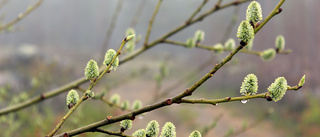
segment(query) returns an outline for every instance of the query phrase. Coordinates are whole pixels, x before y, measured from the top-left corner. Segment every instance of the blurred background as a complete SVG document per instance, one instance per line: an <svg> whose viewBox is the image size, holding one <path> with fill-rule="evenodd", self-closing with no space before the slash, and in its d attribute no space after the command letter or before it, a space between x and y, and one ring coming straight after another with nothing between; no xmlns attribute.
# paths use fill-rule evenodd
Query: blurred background
<svg viewBox="0 0 320 137"><path fill-rule="evenodd" d="M252 50L261 51L274 47L276 36L283 35L286 40L286 49L292 49L292 54L279 54L271 61L263 61L259 56L241 53L238 54L195 92L191 98L199 98L214 99L236 96L240 96L239 90L244 77L250 73L256 74L259 81L259 93L266 92L268 87L277 77L284 76L292 87L296 85L304 74L306 75L306 85L298 91L288 91L282 100L278 102L268 102L263 99L253 99L246 103L234 102L220 104L216 106L183 104L158 109L141 116L133 122L133 128L125 132L130 135L134 131L145 127L150 120L157 120L162 128L165 122L171 121L177 128L177 136L187 136L194 130L202 131L216 122L215 128L209 130L206 136L237 136L272 136L276 137L293 136L299 137L304 136L316 137L320 136L320 103L319 99L320 65L319 43L320 39L320 19L318 6L320 1L316 0L288 0L282 5L283 11L268 22L255 37ZM105 52L110 48L117 50L128 28L134 28L137 37L142 39L136 45L136 49L142 46L151 17L158 1L154 0L104 0L88 1L84 0L54 1L44 0L41 5L20 21L12 26L1 30L0 39L0 108L4 108L24 101L61 86L79 78L83 77L86 64L91 59L97 60L100 65ZM113 95L118 93L121 97L121 102L128 100L131 104L135 100L141 100L143 107L178 94L198 80L230 52L215 55L212 51L196 48L190 49L180 46L168 44L159 44L131 60L120 65L117 71L112 72L97 85L93 91L97 94L106 91L104 98L108 99ZM4 116L0 116L0 136L43 136L50 132L68 110L65 104L67 91L59 95L32 106ZM245 12L249 2L220 10L201 21L187 28L167 39L183 42L194 35L195 31L199 29L206 33L203 45L211 46L231 38L237 40L236 33L239 23L245 19ZM184 23L203 1L200 0L164 0L161 5L152 29L149 42L155 40L166 33ZM116 116L128 112L108 105L99 100L91 99L82 104L57 133L68 131L103 119L107 116ZM38 1L34 0L23 1L13 0L0 0L1 26L15 19ZM273 0L267 1L257 0L262 6L264 18L270 13L279 1ZM200 13L210 10L218 0L209 0ZM104 129L119 131L118 124L105 126ZM99 133L86 133L79 136L109 136ZM158 79L164 66L169 75ZM120 60L131 54L125 53L120 56ZM223 0L222 4L228 3L233 0ZM89 83L79 86L86 89Z"/></svg>

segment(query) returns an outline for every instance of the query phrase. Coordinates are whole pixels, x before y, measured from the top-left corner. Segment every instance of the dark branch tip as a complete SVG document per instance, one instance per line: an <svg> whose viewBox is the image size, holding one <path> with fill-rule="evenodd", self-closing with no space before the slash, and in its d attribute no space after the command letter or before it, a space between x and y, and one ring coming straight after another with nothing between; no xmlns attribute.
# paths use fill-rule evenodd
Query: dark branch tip
<svg viewBox="0 0 320 137"><path fill-rule="evenodd" d="M283 9L281 8L278 9L278 14L282 12Z"/></svg>
<svg viewBox="0 0 320 137"><path fill-rule="evenodd" d="M267 96L266 99L268 101L272 101L272 98L269 96Z"/></svg>
<svg viewBox="0 0 320 137"><path fill-rule="evenodd" d="M246 42L242 41L240 43L241 46L246 46L248 44Z"/></svg>

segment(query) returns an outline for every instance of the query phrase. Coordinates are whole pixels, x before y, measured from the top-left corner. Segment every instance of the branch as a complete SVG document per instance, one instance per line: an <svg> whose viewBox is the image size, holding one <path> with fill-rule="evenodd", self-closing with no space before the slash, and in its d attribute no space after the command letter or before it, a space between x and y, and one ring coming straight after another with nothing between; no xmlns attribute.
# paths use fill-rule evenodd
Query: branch
<svg viewBox="0 0 320 137"><path fill-rule="evenodd" d="M104 133L109 135L113 135L123 137L131 137L133 136L126 135L121 132L117 132L105 130L98 128L97 129L93 129L92 132L99 132Z"/></svg>
<svg viewBox="0 0 320 137"><path fill-rule="evenodd" d="M149 22L149 24L145 39L144 45L147 46L149 38L152 28L153 23L157 14L159 10L159 8L163 0L159 0L157 4L151 19Z"/></svg>
<svg viewBox="0 0 320 137"><path fill-rule="evenodd" d="M60 128L65 121L74 111L81 103L87 99L87 96L85 92L84 94L79 100L68 112L60 121L52 131L46 136L51 137L60 129ZM126 38L122 40L122 43L116 55L115 55L111 61L108 65L106 69L102 72L96 80L91 82L88 88L88 90L92 90L93 88L101 79L107 72L110 72L110 67L111 67L113 63L116 59L121 53L121 51L123 47L128 40L127 37Z"/></svg>
<svg viewBox="0 0 320 137"><path fill-rule="evenodd" d="M251 54L259 56L261 56L263 52L261 51L256 51L244 49L243 49L238 52L244 53ZM166 43L180 46L184 46L186 49L187 47L186 43L176 41L168 40L164 40L163 43ZM219 50L212 46L201 45L197 45L196 48L205 49L211 51L215 51ZM280 51L277 52L277 54L288 54L292 52L289 48L288 50ZM230 50L229 50L225 48L224 47L224 51L232 51Z"/></svg>
<svg viewBox="0 0 320 137"><path fill-rule="evenodd" d="M124 63L132 59L150 48L160 43L164 40L173 35L190 26L191 25L203 20L204 18L221 9L223 9L231 6L235 6L243 3L246 2L251 1L249 0L236 0L232 2L229 2L229 3L216 7L215 7L202 14L197 18L194 19L190 22L185 23L170 31L159 38L155 40L146 46L143 46L135 51L135 52L130 55L126 56L119 64Z"/></svg>
<svg viewBox="0 0 320 137"><path fill-rule="evenodd" d="M205 137L208 132L212 129L216 127L217 123L223 116L222 114L221 114L217 116L209 126L204 127L203 131L201 133L203 137Z"/></svg>
<svg viewBox="0 0 320 137"><path fill-rule="evenodd" d="M189 96L200 86L207 80L211 77L225 64L230 61L235 54L245 46L246 45L240 45L235 49L226 57L218 64L216 64L214 68L197 82L192 86L190 87L180 94L176 96L171 99L168 99L152 105L149 105L131 112L129 113L107 119L102 120L88 125L59 135L57 135L61 137L65 135L71 136L83 133L102 126L111 124L126 119L135 119L135 115L136 116L140 114L148 112L162 107L169 106L174 103L178 104L181 103L184 97ZM256 95L242 97L238 97L232 98L229 100L229 98L219 99L221 100L216 100L218 104L218 102L228 102L231 100L233 101L237 99L241 99L258 98L264 98L266 94L260 94ZM285 0L281 0L276 7L269 15L268 17L271 15L276 13ZM261 23L260 29L270 20L266 20ZM255 31L256 34L259 31Z"/></svg>
<svg viewBox="0 0 320 137"><path fill-rule="evenodd" d="M111 21L111 22L106 33L106 36L103 44L101 50L100 57L98 63L100 63L104 60L104 56L107 48L109 46L109 42L112 36L113 32L116 27L115 27L117 23L117 19L122 8L123 2L123 0L118 0L117 3L117 5L115 10L112 16Z"/></svg>
<svg viewBox="0 0 320 137"><path fill-rule="evenodd" d="M28 8L24 13L20 13L17 18L13 20L7 24L0 26L0 32L9 27L12 26L17 23L28 15L33 11L40 6L43 1L44 0L38 0L38 2L34 5Z"/></svg>
<svg viewBox="0 0 320 137"><path fill-rule="evenodd" d="M203 0L203 2L201 4L194 12L189 18L186 22L191 22L192 20L196 15L197 14L200 12L203 7L208 1L209 0Z"/></svg>

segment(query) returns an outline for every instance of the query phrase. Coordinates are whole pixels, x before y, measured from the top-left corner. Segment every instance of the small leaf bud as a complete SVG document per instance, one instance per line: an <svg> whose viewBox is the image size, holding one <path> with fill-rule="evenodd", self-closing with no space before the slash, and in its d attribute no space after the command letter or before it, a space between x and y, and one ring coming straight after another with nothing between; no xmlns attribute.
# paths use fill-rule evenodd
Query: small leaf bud
<svg viewBox="0 0 320 137"><path fill-rule="evenodd" d="M106 52L105 57L105 59L103 63L104 65L108 66L113 59L117 54L115 50L111 49L110 49ZM119 65L119 59L117 56L114 62L113 62L110 68L110 70L116 70L116 69Z"/></svg>
<svg viewBox="0 0 320 137"><path fill-rule="evenodd" d="M73 107L79 100L79 96L77 92L77 91L72 89L72 91L71 89L67 95L66 100L66 105L67 105L69 109Z"/></svg>
<svg viewBox="0 0 320 137"><path fill-rule="evenodd" d="M224 47L221 43L217 43L219 44L215 44L214 47L213 45L214 51L216 54L220 54L224 52Z"/></svg>
<svg viewBox="0 0 320 137"><path fill-rule="evenodd" d="M262 11L261 6L258 2L254 1L252 1L247 8L246 13L246 19L248 22L252 22L254 24L259 21L262 20Z"/></svg>
<svg viewBox="0 0 320 137"><path fill-rule="evenodd" d="M166 122L162 129L162 131L160 137L176 137L176 133L174 124L170 122Z"/></svg>
<svg viewBox="0 0 320 137"><path fill-rule="evenodd" d="M190 137L202 137L200 132L196 130L192 132L189 136Z"/></svg>
<svg viewBox="0 0 320 137"><path fill-rule="evenodd" d="M301 87L305 84L305 74L300 80L298 86Z"/></svg>
<svg viewBox="0 0 320 137"><path fill-rule="evenodd" d="M136 131L132 134L132 136L137 137L146 137L146 133L145 129L140 129Z"/></svg>
<svg viewBox="0 0 320 137"><path fill-rule="evenodd" d="M122 108L123 110L127 110L129 108L130 104L128 100L124 101L122 104Z"/></svg>
<svg viewBox="0 0 320 137"><path fill-rule="evenodd" d="M232 38L228 39L225 43L224 46L227 50L231 50L235 49L235 45L236 47L234 39L230 39Z"/></svg>
<svg viewBox="0 0 320 137"><path fill-rule="evenodd" d="M157 137L159 133L160 128L159 130L159 123L155 120L153 120L149 122L146 128L146 135L149 137Z"/></svg>
<svg viewBox="0 0 320 137"><path fill-rule="evenodd" d="M187 48L194 48L196 45L196 43L194 39L193 38L189 38L188 40L187 38L186 44Z"/></svg>
<svg viewBox="0 0 320 137"><path fill-rule="evenodd" d="M142 106L142 102L140 100L136 100L133 102L132 109L135 110L140 109Z"/></svg>
<svg viewBox="0 0 320 137"><path fill-rule="evenodd" d="M90 60L87 64L86 68L84 69L85 71L84 76L85 74L86 79L88 79L92 80L99 76L99 68L96 61L92 60Z"/></svg>
<svg viewBox="0 0 320 137"><path fill-rule="evenodd" d="M92 98L95 96L94 92L90 90L87 90L85 93L87 97Z"/></svg>
<svg viewBox="0 0 320 137"><path fill-rule="evenodd" d="M112 102L114 104L119 104L120 102L120 98L121 98L119 94L113 94L110 98L110 102Z"/></svg>
<svg viewBox="0 0 320 137"><path fill-rule="evenodd" d="M123 119L120 123L120 127L121 126L123 131L128 130L126 129L131 129L132 127L132 120L128 119L124 120Z"/></svg>
<svg viewBox="0 0 320 137"><path fill-rule="evenodd" d="M284 50L285 46L285 38L281 35L280 35L276 37L275 44L275 46L278 50L282 51L280 50Z"/></svg>
<svg viewBox="0 0 320 137"><path fill-rule="evenodd" d="M201 42L204 41L205 33L205 32L201 30L197 30L194 35L194 40L196 44Z"/></svg>
<svg viewBox="0 0 320 137"><path fill-rule="evenodd" d="M272 99L273 100L276 102L280 100L281 100L281 99L285 94L285 93L287 90L287 82L285 78L283 77L279 77L273 82L275 83L272 83L268 88L269 93L270 91L270 95L269 95Z"/></svg>
<svg viewBox="0 0 320 137"><path fill-rule="evenodd" d="M244 42L247 43L254 39L254 32L253 28L248 21L242 21L239 26L238 29L237 36L239 39L239 40Z"/></svg>
<svg viewBox="0 0 320 137"><path fill-rule="evenodd" d="M255 95L257 93L258 87L258 80L256 76L257 75L252 74L248 74L244 79L242 83L240 91L241 95Z"/></svg>
<svg viewBox="0 0 320 137"><path fill-rule="evenodd" d="M128 36L123 40L127 42L131 40L135 37L135 34L133 34Z"/></svg>
<svg viewBox="0 0 320 137"><path fill-rule="evenodd" d="M261 55L261 59L265 61L271 61L276 55L276 51L274 49L270 48L271 49L264 50Z"/></svg>

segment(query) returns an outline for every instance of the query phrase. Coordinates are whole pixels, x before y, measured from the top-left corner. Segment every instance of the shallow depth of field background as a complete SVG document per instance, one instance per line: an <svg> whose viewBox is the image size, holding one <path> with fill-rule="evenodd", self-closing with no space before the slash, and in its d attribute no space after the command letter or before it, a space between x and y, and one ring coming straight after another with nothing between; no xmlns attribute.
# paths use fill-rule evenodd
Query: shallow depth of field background
<svg viewBox="0 0 320 137"><path fill-rule="evenodd" d="M273 113L257 125L239 136L281 137L286 136L320 136L320 103L319 99L320 65L320 31L319 0L287 0L282 7L283 11L264 26L255 37L253 49L260 51L274 47L274 41L277 35L283 35L286 40L286 49L292 49L292 53L285 55L279 54L270 62L262 61L258 56L239 53L193 94L192 98L203 98L210 99L223 98L229 96L240 96L239 90L242 80L247 74L252 73L257 74L259 85L259 92L265 92L267 88L277 77L284 76L287 80L289 85L296 85L301 77L306 73L306 85L298 91L288 91L282 100L276 103L260 99L251 100L247 103L235 102L220 104L218 106L182 104L163 108L144 114L133 122L133 128L125 133L130 134L138 129L144 128L150 120L158 120L161 126L169 120L177 126L177 137L187 136L194 130L201 130L212 122L218 115L223 115L215 129L211 130L207 136L223 136L231 128L238 131L245 122L249 125L269 110L274 109ZM0 87L9 86L7 95L1 97L0 109L6 107L14 96L19 96L23 91L32 97L49 91L81 77L87 62L91 59L99 60L106 33L117 4L117 0L103 0L89 1L83 0L53 1L45 0L40 7L14 26L13 32L3 31L0 35ZM156 89L155 75L159 73L159 65L165 60L169 69L169 76L164 79L161 90L171 85L185 75L193 71L211 57L213 61L205 68L160 99L158 101L178 94L191 85L208 72L211 68L228 54L213 55L210 51L202 49L189 49L179 46L164 44L159 44L130 61L120 65L117 71L111 73L95 87L94 91L98 93L104 88L108 89L107 98L116 93L121 95L121 102L128 99L131 103L138 98L146 105L158 102L153 99L153 94ZM0 137L6 130L6 135L15 136L43 136L52 130L60 119L68 111L65 102L66 92L28 108L18 111L11 125L0 124ZM143 44L149 21L157 2L156 0L124 0L113 34L109 43L109 48L118 49L127 29L133 19L136 11L142 1L146 2L135 28L137 36L142 34L142 41L135 46L139 47ZM151 42L172 29L180 25L189 17L202 1L198 0L164 0L154 23L149 42ZM204 45L213 45L220 42L232 18L235 7L229 7L221 10L169 38L176 41L185 42L187 38L193 37L195 31L199 29L206 31ZM80 127L103 119L107 116L116 116L126 112L111 107L98 100L88 100L82 104L60 129L59 133ZM37 0L22 1L10 0L0 11L5 23L15 18ZM237 23L233 27L230 37L237 40L236 35L238 24L245 19L245 10L249 3L240 4ZM267 1L258 0L262 7L265 18L279 1L273 0ZM34 77L40 80L40 86L34 90L30 83ZM215 4L216 0L211 0L202 11L208 10ZM79 136L106 136L100 133L87 133ZM118 123L104 128L119 131ZM88 84L84 84L80 87L87 88ZM232 0L224 0L224 4ZM120 59L127 56L123 54Z"/></svg>

